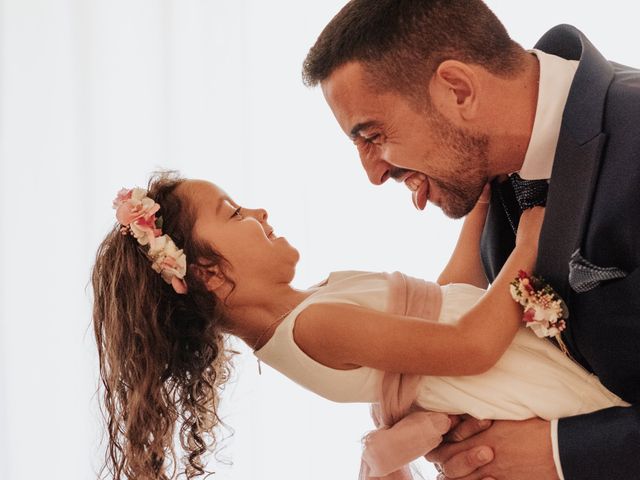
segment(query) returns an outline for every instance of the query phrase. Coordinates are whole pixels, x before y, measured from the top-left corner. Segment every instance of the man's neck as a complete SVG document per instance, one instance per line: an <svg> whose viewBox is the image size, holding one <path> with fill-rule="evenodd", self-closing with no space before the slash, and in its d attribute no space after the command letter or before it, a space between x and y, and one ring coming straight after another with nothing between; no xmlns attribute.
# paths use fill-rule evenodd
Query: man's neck
<svg viewBox="0 0 640 480"><path fill-rule="evenodd" d="M489 151L490 169L493 177L518 171L522 166L530 141L535 118L538 96L539 72L539 63L535 55L527 53L523 61L525 65L524 71L516 77L505 80L496 85L493 114L493 126L492 131L488 133L490 137Z"/></svg>

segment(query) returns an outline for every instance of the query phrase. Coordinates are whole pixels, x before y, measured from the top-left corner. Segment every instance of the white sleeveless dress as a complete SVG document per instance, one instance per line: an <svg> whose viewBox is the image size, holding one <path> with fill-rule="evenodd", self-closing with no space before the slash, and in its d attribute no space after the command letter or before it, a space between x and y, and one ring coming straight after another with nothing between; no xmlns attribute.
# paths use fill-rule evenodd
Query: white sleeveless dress
<svg viewBox="0 0 640 480"><path fill-rule="evenodd" d="M494 367L481 375L452 377L424 376L419 384L415 403L426 410L453 413L467 413L477 418L520 420L535 417L549 420L590 412L608 407L629 405L604 387L596 377L574 362L548 341L537 337L532 331L523 327L519 330L510 346ZM369 367L362 367L351 370L338 370L322 365L305 354L295 343L293 333L296 317L308 304L324 302L353 304L387 312L390 287L388 276L384 274L352 271L331 273L327 283L307 298L284 319L267 343L255 353L258 358L302 386L334 402L378 402L383 372ZM486 290L465 284L452 284L444 287L439 322L453 323L479 300Z"/></svg>

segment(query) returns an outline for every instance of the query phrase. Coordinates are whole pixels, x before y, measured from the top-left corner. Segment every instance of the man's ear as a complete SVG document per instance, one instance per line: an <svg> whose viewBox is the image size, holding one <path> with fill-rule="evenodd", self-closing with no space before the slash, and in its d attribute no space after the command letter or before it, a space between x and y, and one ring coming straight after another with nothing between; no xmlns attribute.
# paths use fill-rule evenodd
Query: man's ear
<svg viewBox="0 0 640 480"><path fill-rule="evenodd" d="M478 105L477 98L480 86L479 79L474 66L455 60L445 60L439 65L430 82L429 91L433 103L439 111L455 123L457 119L470 120L477 112Z"/></svg>
<svg viewBox="0 0 640 480"><path fill-rule="evenodd" d="M209 292L216 294L223 285L227 282L227 278L223 273L219 265L208 266L194 265L193 269L195 273L204 284Z"/></svg>

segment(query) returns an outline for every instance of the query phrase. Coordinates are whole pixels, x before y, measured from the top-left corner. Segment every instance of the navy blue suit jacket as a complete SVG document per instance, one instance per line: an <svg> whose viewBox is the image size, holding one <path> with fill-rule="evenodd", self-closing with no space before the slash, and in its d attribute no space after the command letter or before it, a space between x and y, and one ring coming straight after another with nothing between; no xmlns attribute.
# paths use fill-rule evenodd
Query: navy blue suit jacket
<svg viewBox="0 0 640 480"><path fill-rule="evenodd" d="M580 61L565 108L550 184L545 219L541 234L536 272L552 284L567 302L570 314L563 338L572 356L587 369L597 375L605 386L632 405L628 408L612 408L585 415L561 419L558 425L560 458L566 480L640 479L640 269L640 102L640 71L606 60L580 31L569 25L560 25L547 32L535 48L568 59ZM482 241L483 260L489 279L494 279L514 246L514 234L499 196L503 196L514 217L518 214L509 182L494 185L493 196ZM588 261L603 267L619 267L629 274L625 278L606 282L586 293L575 293L568 282L570 256L577 248Z"/></svg>

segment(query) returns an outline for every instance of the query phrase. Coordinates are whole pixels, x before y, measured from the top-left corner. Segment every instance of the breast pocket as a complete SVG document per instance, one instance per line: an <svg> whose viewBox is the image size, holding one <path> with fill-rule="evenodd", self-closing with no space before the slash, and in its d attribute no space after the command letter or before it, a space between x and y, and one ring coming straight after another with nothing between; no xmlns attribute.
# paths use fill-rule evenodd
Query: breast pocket
<svg viewBox="0 0 640 480"><path fill-rule="evenodd" d="M599 266L588 260L582 255L579 248L572 255L569 264L569 284L576 293L585 293L609 282L626 278L629 275L624 270L615 266Z"/></svg>

